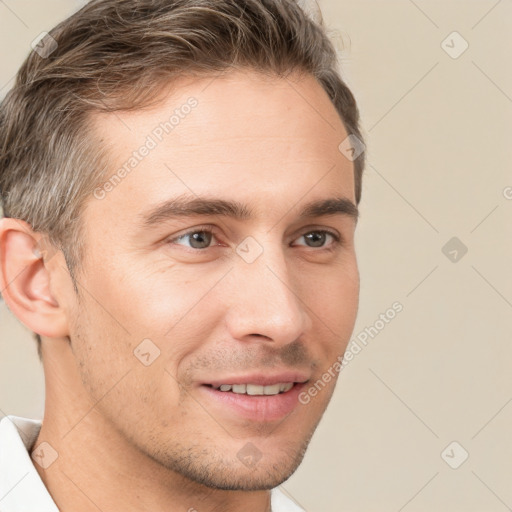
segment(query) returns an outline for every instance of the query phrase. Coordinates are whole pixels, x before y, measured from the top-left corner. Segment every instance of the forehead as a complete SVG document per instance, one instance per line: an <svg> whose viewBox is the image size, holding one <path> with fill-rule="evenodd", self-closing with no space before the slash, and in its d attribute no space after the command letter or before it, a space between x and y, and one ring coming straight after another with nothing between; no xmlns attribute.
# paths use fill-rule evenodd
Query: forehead
<svg viewBox="0 0 512 512"><path fill-rule="evenodd" d="M290 201L297 203L303 198L307 202L325 191L354 201L353 164L339 151L338 146L348 135L328 96L314 77L307 75L292 75L286 78L269 77L253 72L236 71L222 77L188 78L173 82L151 108L95 115L92 120L94 132L109 155L108 169L103 177L106 193L100 205L92 201L91 207L102 209L115 208L137 214L152 204L183 194L216 196L225 198L234 197L240 202L253 205L252 210L261 213L277 210L277 205L290 206Z"/></svg>

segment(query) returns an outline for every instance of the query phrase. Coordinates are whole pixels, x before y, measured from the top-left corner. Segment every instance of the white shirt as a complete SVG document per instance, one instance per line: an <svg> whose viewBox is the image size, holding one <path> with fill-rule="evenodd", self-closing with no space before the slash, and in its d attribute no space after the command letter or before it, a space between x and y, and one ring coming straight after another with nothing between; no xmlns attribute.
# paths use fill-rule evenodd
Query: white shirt
<svg viewBox="0 0 512 512"><path fill-rule="evenodd" d="M0 512L60 512L40 477L29 455L41 428L41 421L9 415L0 420ZM306 512L294 503L277 487L271 490L271 504L272 512Z"/></svg>

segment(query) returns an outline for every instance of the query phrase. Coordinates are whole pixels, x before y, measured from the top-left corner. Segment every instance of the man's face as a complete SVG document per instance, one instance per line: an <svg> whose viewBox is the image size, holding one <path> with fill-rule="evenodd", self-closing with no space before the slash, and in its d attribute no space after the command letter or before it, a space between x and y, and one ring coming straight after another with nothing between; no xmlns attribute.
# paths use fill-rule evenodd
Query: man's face
<svg viewBox="0 0 512 512"><path fill-rule="evenodd" d="M84 387L96 404L95 411L103 425L162 466L210 487L251 490L276 487L295 471L334 390L335 379L330 380L310 403L303 406L296 397L319 379L343 352L352 332L357 312L359 280L354 244L355 219L347 213L300 212L311 202L343 198L354 203L353 165L337 148L348 135L322 87L311 77L294 80L237 72L222 78L178 82L163 102L150 109L94 116L93 126L111 155L109 178L137 152L140 160L115 186L104 187L89 200L84 213L86 255L78 278L79 302L68 287L70 338ZM180 215L170 207L157 208L179 196L184 201L204 199L238 203L251 215L235 217L222 210ZM310 381L277 395L260 395L277 390L258 385ZM210 385L248 383L250 395L218 390ZM168 120L177 108L179 120L168 133L155 129ZM138 150L147 143L151 150Z"/></svg>

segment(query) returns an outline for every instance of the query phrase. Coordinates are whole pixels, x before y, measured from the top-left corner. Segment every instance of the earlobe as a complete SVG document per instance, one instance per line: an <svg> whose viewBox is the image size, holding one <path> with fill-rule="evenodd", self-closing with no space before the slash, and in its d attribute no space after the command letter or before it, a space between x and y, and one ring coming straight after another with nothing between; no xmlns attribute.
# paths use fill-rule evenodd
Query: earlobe
<svg viewBox="0 0 512 512"><path fill-rule="evenodd" d="M0 288L3 297L9 308L19 320L29 328L38 334L49 337L59 337L67 335L67 322L65 312L53 295L51 289L51 274L48 263L49 250L49 245L44 236L33 231L28 223L18 219L6 218L0 220Z"/></svg>

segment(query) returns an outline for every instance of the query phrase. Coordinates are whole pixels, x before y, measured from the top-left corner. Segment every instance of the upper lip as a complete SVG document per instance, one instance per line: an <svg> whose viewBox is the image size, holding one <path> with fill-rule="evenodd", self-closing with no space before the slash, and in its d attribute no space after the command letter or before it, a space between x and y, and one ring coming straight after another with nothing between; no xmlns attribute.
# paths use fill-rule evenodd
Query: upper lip
<svg viewBox="0 0 512 512"><path fill-rule="evenodd" d="M302 383L308 381L310 377L304 373L295 371L291 372L289 371L276 374L261 373L255 374L248 374L236 376L228 376L220 378L216 378L213 380L202 383L205 384L215 386L219 386L225 384L231 385L236 384L252 384L266 386L281 383Z"/></svg>

